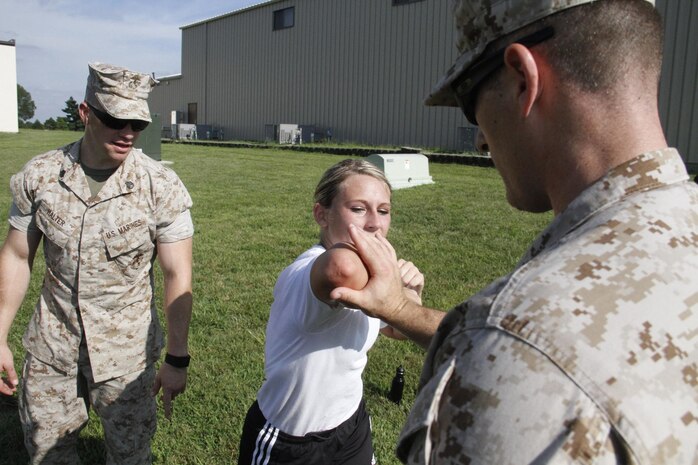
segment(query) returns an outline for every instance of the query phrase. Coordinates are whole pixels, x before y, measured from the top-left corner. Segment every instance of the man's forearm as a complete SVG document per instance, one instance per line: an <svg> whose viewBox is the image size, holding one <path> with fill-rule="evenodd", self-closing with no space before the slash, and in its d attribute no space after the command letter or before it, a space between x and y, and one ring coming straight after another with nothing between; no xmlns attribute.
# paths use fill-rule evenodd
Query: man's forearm
<svg viewBox="0 0 698 465"><path fill-rule="evenodd" d="M164 310L167 321L167 352L174 356L183 356L188 355L188 334L192 311L192 240L189 238L181 241L170 243L158 243L158 255L164 278Z"/></svg>
<svg viewBox="0 0 698 465"><path fill-rule="evenodd" d="M394 313L384 321L424 348L428 347L434 334L445 315L445 312L424 307L411 300L407 300L399 311Z"/></svg>
<svg viewBox="0 0 698 465"><path fill-rule="evenodd" d="M188 335L192 312L192 294L190 288L167 289L171 286L166 286L165 303L165 311L167 322L167 352L176 356L183 356L188 354Z"/></svg>

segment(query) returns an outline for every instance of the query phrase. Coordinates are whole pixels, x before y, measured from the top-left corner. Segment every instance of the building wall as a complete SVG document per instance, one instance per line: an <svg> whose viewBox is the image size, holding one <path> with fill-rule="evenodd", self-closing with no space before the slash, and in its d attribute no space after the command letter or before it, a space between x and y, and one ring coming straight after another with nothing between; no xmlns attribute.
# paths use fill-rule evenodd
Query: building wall
<svg viewBox="0 0 698 465"><path fill-rule="evenodd" d="M160 114L163 126L166 127L170 125L170 117L171 111L186 112L186 104L184 102L182 89L183 85L183 80L180 74L178 76L158 78L159 84L151 93L149 100L149 106L152 113Z"/></svg>
<svg viewBox="0 0 698 465"><path fill-rule="evenodd" d="M16 50L13 42L0 41L0 132L18 132L17 82L16 63Z"/></svg>
<svg viewBox="0 0 698 465"><path fill-rule="evenodd" d="M164 79L151 98L154 110L165 113L176 110L186 114L188 103L197 103L198 123L222 127L227 139L264 140L266 125L285 123L305 124L331 128L334 139L368 144L431 147L461 150L465 148L464 139L472 138L474 133L458 109L423 106L423 99L456 57L454 24L446 0L427 0L396 6L389 0L274 0L182 28L182 76ZM657 7L666 22L665 58L660 89L660 113L670 145L677 146L689 165L698 169L698 94L696 90L698 48L698 2L657 0ZM272 31L273 11L295 6L295 26L288 29Z"/></svg>
<svg viewBox="0 0 698 465"><path fill-rule="evenodd" d="M285 123L305 124L331 128L334 139L372 144L459 148L458 127L468 125L458 109L424 107L423 100L433 85L456 57L453 21L444 0L429 0L396 6L389 0L276 0L246 10L182 28L182 63L181 90L174 86L174 79L167 85L156 87L152 100L154 109L165 112L173 109L186 112L187 103L197 102L198 123L224 127L225 138L263 140L265 136L265 125ZM295 6L295 26L288 29L272 31L273 11Z"/></svg>
<svg viewBox="0 0 698 465"><path fill-rule="evenodd" d="M664 56L659 98L660 114L669 144L678 148L690 168L698 173L698 91L696 77L698 73L698 1L657 0L656 5L664 20L666 33L665 33Z"/></svg>

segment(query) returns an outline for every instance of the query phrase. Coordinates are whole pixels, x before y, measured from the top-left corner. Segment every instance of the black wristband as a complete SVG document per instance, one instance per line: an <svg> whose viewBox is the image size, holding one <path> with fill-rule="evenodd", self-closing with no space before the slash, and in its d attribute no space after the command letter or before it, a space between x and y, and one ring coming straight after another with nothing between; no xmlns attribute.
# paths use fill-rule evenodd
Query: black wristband
<svg viewBox="0 0 698 465"><path fill-rule="evenodd" d="M167 364L177 368L184 368L188 367L191 359L190 355L182 356L174 356L168 353L166 353L164 360Z"/></svg>

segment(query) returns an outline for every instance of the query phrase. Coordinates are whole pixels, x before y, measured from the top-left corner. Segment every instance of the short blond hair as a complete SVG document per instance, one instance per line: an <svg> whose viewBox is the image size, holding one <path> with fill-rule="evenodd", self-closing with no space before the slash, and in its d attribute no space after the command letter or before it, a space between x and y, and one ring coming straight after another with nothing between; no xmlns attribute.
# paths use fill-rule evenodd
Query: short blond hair
<svg viewBox="0 0 698 465"><path fill-rule="evenodd" d="M372 163L362 159L345 159L326 170L319 182L315 190L314 197L315 202L326 208L330 208L334 199L337 195L339 187L350 175L358 174L370 176L383 182L387 186L390 193L392 194L392 189L388 180L382 170Z"/></svg>

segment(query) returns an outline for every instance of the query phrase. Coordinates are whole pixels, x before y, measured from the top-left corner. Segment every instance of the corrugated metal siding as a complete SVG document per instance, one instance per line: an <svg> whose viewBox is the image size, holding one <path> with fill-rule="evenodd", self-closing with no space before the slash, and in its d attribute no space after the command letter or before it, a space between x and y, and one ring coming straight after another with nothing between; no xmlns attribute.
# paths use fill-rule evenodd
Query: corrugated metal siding
<svg viewBox="0 0 698 465"><path fill-rule="evenodd" d="M331 127L335 139L373 144L406 145L456 148L457 127L467 124L458 109L424 107L422 102L431 87L455 59L454 28L447 1L430 0L394 7L391 0L286 0L267 3L255 8L182 29L182 89L160 86L154 91L153 106L165 113L172 109L186 111L186 103L198 102L199 123L224 127L226 138L259 140L264 138L265 124L292 123ZM295 26L288 29L272 31L272 11L295 6ZM178 98L171 96L160 98L159 93L181 92ZM162 103L174 107L160 109Z"/></svg>
<svg viewBox="0 0 698 465"><path fill-rule="evenodd" d="M208 66L209 60L207 31L210 23L204 23L199 26L182 30L182 91L180 107L186 112L188 103L197 103L198 124L203 124L206 120L209 87L207 83Z"/></svg>
<svg viewBox="0 0 698 465"><path fill-rule="evenodd" d="M665 31L664 57L659 97L660 115L669 144L678 148L688 165L694 170L698 170L698 92L696 84L696 76L698 72L698 1L657 0L656 4L657 8L664 19Z"/></svg>
<svg viewBox="0 0 698 465"><path fill-rule="evenodd" d="M182 92L182 78L167 77L161 80L158 86L151 94L149 98L149 106L152 113L156 113L161 115L161 121L164 126L169 126L171 121L171 111L175 111L186 112L186 106L181 98Z"/></svg>
<svg viewBox="0 0 698 465"><path fill-rule="evenodd" d="M182 82L157 87L151 98L153 109L168 115L171 110L186 111L189 102L198 103L198 122L224 128L226 139L264 140L266 124L292 123L331 127L336 140L375 144L460 148L457 128L468 125L458 109L423 106L422 99L456 58L453 21L446 0L428 0L392 7L392 0L278 0L182 28ZM660 113L670 144L678 147L685 159L698 168L698 94L696 87L698 63L698 2L657 0L657 8L665 19L665 57L660 88ZM295 6L295 26L288 29L272 31L273 11Z"/></svg>

